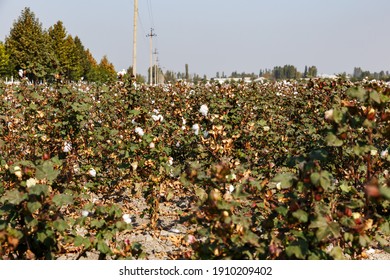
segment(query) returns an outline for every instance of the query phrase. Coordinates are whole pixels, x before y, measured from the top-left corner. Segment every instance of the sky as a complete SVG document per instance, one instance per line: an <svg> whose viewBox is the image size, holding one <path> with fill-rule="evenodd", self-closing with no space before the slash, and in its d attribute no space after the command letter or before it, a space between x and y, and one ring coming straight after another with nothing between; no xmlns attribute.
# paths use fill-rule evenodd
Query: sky
<svg viewBox="0 0 390 280"><path fill-rule="evenodd" d="M294 65L302 72L305 66L315 65L322 74L352 73L355 66L373 72L390 70L390 0L384 0L239 0L139 0L139 16L137 38L137 72L146 76L149 65L149 39L146 35L154 28L153 51L157 48L159 64L164 71L168 70L185 72L185 64L189 64L189 72L214 77L217 72L229 75L234 71L259 74L260 69L271 69L275 66ZM79 37L86 48L90 50L98 62L105 54L118 71L132 65L133 31L133 0L0 0L0 41L4 41L24 7L30 7L46 30L60 19L70 35Z"/></svg>

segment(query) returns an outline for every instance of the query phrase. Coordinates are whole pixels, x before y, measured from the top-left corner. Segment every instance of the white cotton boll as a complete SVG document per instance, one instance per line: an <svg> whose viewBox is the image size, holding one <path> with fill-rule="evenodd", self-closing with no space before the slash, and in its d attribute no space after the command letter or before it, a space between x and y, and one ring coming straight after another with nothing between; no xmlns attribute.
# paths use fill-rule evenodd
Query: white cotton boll
<svg viewBox="0 0 390 280"><path fill-rule="evenodd" d="M228 190L231 194L235 189L235 188L231 183L228 187Z"/></svg>
<svg viewBox="0 0 390 280"><path fill-rule="evenodd" d="M266 133L267 132L270 130L270 127L268 126L264 126L263 129Z"/></svg>
<svg viewBox="0 0 390 280"><path fill-rule="evenodd" d="M155 114L159 114L159 110L158 109L154 109L153 111Z"/></svg>
<svg viewBox="0 0 390 280"><path fill-rule="evenodd" d="M14 168L14 172L15 176L17 176L20 180L22 177L22 172L20 167L19 166L15 166Z"/></svg>
<svg viewBox="0 0 390 280"><path fill-rule="evenodd" d="M370 151L371 156L376 156L378 151L374 149Z"/></svg>
<svg viewBox="0 0 390 280"><path fill-rule="evenodd" d="M173 159L174 158L170 157L168 159L168 164L172 166L173 164Z"/></svg>
<svg viewBox="0 0 390 280"><path fill-rule="evenodd" d="M18 74L22 79L24 75L24 72L21 68L18 72Z"/></svg>
<svg viewBox="0 0 390 280"><path fill-rule="evenodd" d="M97 172L96 171L94 168L91 168L88 172L91 177L96 177Z"/></svg>
<svg viewBox="0 0 390 280"><path fill-rule="evenodd" d="M125 76L126 72L126 70L124 69L120 70L122 71L117 72L117 76L120 78L124 76Z"/></svg>
<svg viewBox="0 0 390 280"><path fill-rule="evenodd" d="M333 120L333 117L334 111L335 110L331 109L325 112L325 119L328 120Z"/></svg>
<svg viewBox="0 0 390 280"><path fill-rule="evenodd" d="M124 214L122 217L125 223L128 224L132 223L132 219L130 215L131 214Z"/></svg>
<svg viewBox="0 0 390 280"><path fill-rule="evenodd" d="M207 130L203 132L204 139L205 138L207 138L209 134L209 132Z"/></svg>
<svg viewBox="0 0 390 280"><path fill-rule="evenodd" d="M193 132L194 130L195 135L198 135L199 133L199 129L200 129L198 124L194 124L192 127Z"/></svg>
<svg viewBox="0 0 390 280"><path fill-rule="evenodd" d="M71 142L69 142L65 141L63 147L63 152L67 153L71 151L72 150L72 146Z"/></svg>
<svg viewBox="0 0 390 280"><path fill-rule="evenodd" d="M138 121L137 123L133 118L131 122L133 125L139 125Z"/></svg>
<svg viewBox="0 0 390 280"><path fill-rule="evenodd" d="M37 181L36 180L35 178L31 178L27 180L26 183L27 188L29 188L35 186Z"/></svg>
<svg viewBox="0 0 390 280"><path fill-rule="evenodd" d="M209 110L207 105L203 104L204 105L201 105L199 112L205 117L206 117L208 113L208 109Z"/></svg>
<svg viewBox="0 0 390 280"><path fill-rule="evenodd" d="M155 146L154 142L151 142L149 145L149 146L151 149L155 148Z"/></svg>
<svg viewBox="0 0 390 280"><path fill-rule="evenodd" d="M142 128L138 127L137 128L136 126L135 131L138 135L142 137L144 134L144 132Z"/></svg>
<svg viewBox="0 0 390 280"><path fill-rule="evenodd" d="M159 121L162 122L164 118L163 117L162 115L152 115L152 119L155 121Z"/></svg>
<svg viewBox="0 0 390 280"><path fill-rule="evenodd" d="M180 148L179 147L181 146L179 140L176 144L176 147Z"/></svg>
<svg viewBox="0 0 390 280"><path fill-rule="evenodd" d="M89 215L89 211L85 210L81 210L83 211L81 213L83 217L88 217Z"/></svg>
<svg viewBox="0 0 390 280"><path fill-rule="evenodd" d="M382 158L387 158L388 154L388 150L387 149L383 151L381 151L381 154L380 154Z"/></svg>
<svg viewBox="0 0 390 280"><path fill-rule="evenodd" d="M186 124L186 120L182 117L182 124L185 125Z"/></svg>

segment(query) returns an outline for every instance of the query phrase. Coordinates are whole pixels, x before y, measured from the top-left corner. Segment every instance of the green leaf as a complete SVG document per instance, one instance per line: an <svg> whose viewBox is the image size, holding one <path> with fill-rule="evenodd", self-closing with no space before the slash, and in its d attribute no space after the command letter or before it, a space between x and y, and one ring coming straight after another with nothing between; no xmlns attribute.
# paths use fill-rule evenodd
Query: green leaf
<svg viewBox="0 0 390 280"><path fill-rule="evenodd" d="M77 247L83 245L84 241L84 237L80 236L76 236L74 240L74 245Z"/></svg>
<svg viewBox="0 0 390 280"><path fill-rule="evenodd" d="M352 242L354 239L354 235L352 233L346 232L344 234L344 238L346 242Z"/></svg>
<svg viewBox="0 0 390 280"><path fill-rule="evenodd" d="M336 222L331 222L328 224L330 232L332 233L335 238L338 238L340 235L340 225Z"/></svg>
<svg viewBox="0 0 390 280"><path fill-rule="evenodd" d="M381 102L380 96L378 92L374 90L374 92L373 90L370 94L370 100L376 102L374 103L380 104Z"/></svg>
<svg viewBox="0 0 390 280"><path fill-rule="evenodd" d="M316 235L317 239L321 241L322 240L330 234L330 230L329 229L327 220L323 217L322 216L318 216L314 221L313 220L309 226L309 228L317 228Z"/></svg>
<svg viewBox="0 0 390 280"><path fill-rule="evenodd" d="M103 227L105 225L105 221L104 220L94 219L91 222L91 227L98 228L98 229Z"/></svg>
<svg viewBox="0 0 390 280"><path fill-rule="evenodd" d="M296 179L296 178L295 174L291 173L279 173L281 174L277 174L272 180L272 182L277 183L272 187L275 187L283 189L287 189L291 187Z"/></svg>
<svg viewBox="0 0 390 280"><path fill-rule="evenodd" d="M345 259L342 248L338 246L337 246L333 248L329 254L335 259L338 260L343 260Z"/></svg>
<svg viewBox="0 0 390 280"><path fill-rule="evenodd" d="M292 215L300 221L304 223L306 223L308 220L308 213L300 209L296 211L292 214Z"/></svg>
<svg viewBox="0 0 390 280"><path fill-rule="evenodd" d="M381 229L382 233L386 235L390 235L390 223L386 221L387 222L384 222L380 227L380 231Z"/></svg>
<svg viewBox="0 0 390 280"><path fill-rule="evenodd" d="M200 203L202 203L202 204L208 199L208 195L204 189L199 187L195 189L195 194L199 199Z"/></svg>
<svg viewBox="0 0 390 280"><path fill-rule="evenodd" d="M376 241L378 241L381 247L384 247L389 246L390 242L384 238L382 237L377 233L376 233L375 237Z"/></svg>
<svg viewBox="0 0 390 280"><path fill-rule="evenodd" d="M45 196L47 196L49 193L49 187L46 185L36 184L38 185L33 186L28 189L29 194L31 195L35 195L39 196L43 194Z"/></svg>
<svg viewBox="0 0 390 280"><path fill-rule="evenodd" d="M99 240L97 244L97 250L104 254L108 254L110 253L110 249L107 244L106 244L104 240Z"/></svg>
<svg viewBox="0 0 390 280"><path fill-rule="evenodd" d="M66 221L62 219L56 219L58 220L54 221L53 225L56 230L60 232L63 232L69 228L69 227Z"/></svg>
<svg viewBox="0 0 390 280"><path fill-rule="evenodd" d="M36 211L41 208L42 204L38 202L28 202L27 205L27 207L30 212L30 213L34 213Z"/></svg>
<svg viewBox="0 0 390 280"><path fill-rule="evenodd" d="M48 161L46 161L41 165L36 167L36 179L40 180L45 179L49 180L50 181L54 181L60 173L60 171L59 170L55 170L52 162Z"/></svg>
<svg viewBox="0 0 390 280"><path fill-rule="evenodd" d="M379 190L381 195L383 195L386 199L390 200L390 188L386 187L380 187L380 189Z"/></svg>
<svg viewBox="0 0 390 280"><path fill-rule="evenodd" d="M63 194L58 194L54 196L52 200L54 204L58 207L65 206L69 205L73 203L73 199L71 195Z"/></svg>
<svg viewBox="0 0 390 280"><path fill-rule="evenodd" d="M315 172L311 174L310 177L311 183L316 186L319 186L320 178L320 173L316 172Z"/></svg>
<svg viewBox="0 0 390 280"><path fill-rule="evenodd" d="M363 89L365 88L359 87L355 88L351 88L348 90L347 90L346 94L352 98L354 98L364 103L367 98L367 94L366 90Z"/></svg>
<svg viewBox="0 0 390 280"><path fill-rule="evenodd" d="M9 190L5 192L5 193L0 199L0 203L3 203L8 202L9 204L18 205L23 201L27 199L28 197L28 195L24 193L20 192L16 189L12 189L14 190Z"/></svg>
<svg viewBox="0 0 390 280"><path fill-rule="evenodd" d="M326 191L331 185L332 175L327 171L321 171L320 182L320 186L324 188Z"/></svg>
<svg viewBox="0 0 390 280"><path fill-rule="evenodd" d="M359 235L359 243L362 247L366 247L370 245L371 244L371 240L368 236L364 234L365 235Z"/></svg>
<svg viewBox="0 0 390 280"><path fill-rule="evenodd" d="M298 259L305 259L307 254L308 248L308 243L302 240L300 238L299 241L295 241L290 245L286 248L286 253L289 257L293 257L294 256Z"/></svg>
<svg viewBox="0 0 390 280"><path fill-rule="evenodd" d="M288 212L288 209L287 208L283 206L280 206L275 209L277 213L281 214L282 216L286 216Z"/></svg>
<svg viewBox="0 0 390 280"><path fill-rule="evenodd" d="M351 191L352 189L352 187L348 185L346 184L348 183L343 183L340 185L340 189L344 192L347 193Z"/></svg>
<svg viewBox="0 0 390 280"><path fill-rule="evenodd" d="M343 145L343 141L338 138L337 137L337 136L332 133L328 133L328 134L325 139L326 142L328 146L338 147Z"/></svg>

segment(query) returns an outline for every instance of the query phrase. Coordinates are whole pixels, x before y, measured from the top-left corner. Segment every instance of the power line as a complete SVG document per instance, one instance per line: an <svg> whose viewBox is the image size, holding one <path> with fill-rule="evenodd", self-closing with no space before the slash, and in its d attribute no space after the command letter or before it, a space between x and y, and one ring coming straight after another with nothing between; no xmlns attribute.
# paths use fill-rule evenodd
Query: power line
<svg viewBox="0 0 390 280"><path fill-rule="evenodd" d="M154 25L153 15L152 4L151 0L148 0L147 2L149 14L151 24L152 28L156 27Z"/></svg>

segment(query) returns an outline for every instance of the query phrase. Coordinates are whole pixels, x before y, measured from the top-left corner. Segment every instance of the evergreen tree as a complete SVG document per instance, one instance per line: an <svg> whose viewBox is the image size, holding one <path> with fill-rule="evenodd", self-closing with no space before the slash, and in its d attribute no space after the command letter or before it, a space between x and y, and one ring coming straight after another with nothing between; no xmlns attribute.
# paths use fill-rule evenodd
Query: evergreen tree
<svg viewBox="0 0 390 280"><path fill-rule="evenodd" d="M25 8L22 12L21 16L14 23L9 36L6 38L5 43L6 49L10 56L10 62L12 71L15 73L20 69L24 69L27 73L27 77L35 81L42 79L46 76L49 63L48 58L49 60L46 36L41 24L32 11L28 8Z"/></svg>
<svg viewBox="0 0 390 280"><path fill-rule="evenodd" d="M9 67L9 55L6 51L4 44L1 41L0 44L0 76L6 76L10 74Z"/></svg>
<svg viewBox="0 0 390 280"><path fill-rule="evenodd" d="M89 68L86 73L86 78L87 80L92 82L94 81L98 81L99 77L99 69L97 62L94 58L89 49L88 48L85 52L86 57L88 62Z"/></svg>
<svg viewBox="0 0 390 280"><path fill-rule="evenodd" d="M75 80L79 80L83 77L85 78L87 77L87 73L90 71L92 66L88 58L88 56L84 46L83 45L79 37L77 35L74 39L74 54L76 58L77 62L77 65L72 78Z"/></svg>

